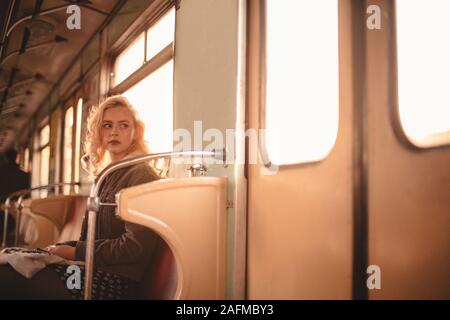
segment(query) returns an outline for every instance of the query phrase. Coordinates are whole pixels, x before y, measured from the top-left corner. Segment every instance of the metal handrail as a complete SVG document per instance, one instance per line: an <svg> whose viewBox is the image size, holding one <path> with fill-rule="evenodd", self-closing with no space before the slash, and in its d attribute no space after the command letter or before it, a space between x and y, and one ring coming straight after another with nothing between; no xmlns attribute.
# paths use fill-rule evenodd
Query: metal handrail
<svg viewBox="0 0 450 320"><path fill-rule="evenodd" d="M3 230L2 247L6 247L7 233L7 226L8 222L9 210L11 206L11 200L15 197L19 197L22 193L27 192L28 189L23 189L12 193L7 197L4 203L4 221Z"/></svg>
<svg viewBox="0 0 450 320"><path fill-rule="evenodd" d="M87 203L88 210L88 226L86 246L85 267L85 289L84 296L85 300L90 300L92 296L92 282L94 267L94 248L96 224L96 217L100 206L104 205L100 200L98 196L99 188L106 177L113 172L119 169L130 166L150 160L160 158L170 158L186 156L208 157L223 161L223 165L226 166L226 148L218 150L214 149L211 151L196 151L168 152L149 154L139 156L124 160L111 164L102 170L91 189L90 196Z"/></svg>
<svg viewBox="0 0 450 320"><path fill-rule="evenodd" d="M17 247L18 243L21 213L23 208L22 202L24 197L34 191L48 189L60 186L71 185L76 185L81 186L81 182L72 182L70 183L58 183L41 186L36 187L17 191L9 195L5 202L4 226L3 227L4 230L2 242L2 247L6 247L7 229L7 223L9 211L11 207L11 200L16 197L18 197L16 204L17 213L14 240L14 245Z"/></svg>

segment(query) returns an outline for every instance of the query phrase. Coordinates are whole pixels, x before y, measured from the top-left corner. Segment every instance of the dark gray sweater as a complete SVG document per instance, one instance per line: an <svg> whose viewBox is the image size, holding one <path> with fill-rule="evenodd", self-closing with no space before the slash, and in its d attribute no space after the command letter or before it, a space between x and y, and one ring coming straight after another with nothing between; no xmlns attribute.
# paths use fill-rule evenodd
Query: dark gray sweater
<svg viewBox="0 0 450 320"><path fill-rule="evenodd" d="M159 239L155 233L146 227L124 221L115 216L115 207L101 206L97 215L94 261L94 266L105 271L110 272L139 281L142 277L151 260ZM114 172L107 177L102 184L99 190L100 202L115 203L115 194L122 189L133 186L153 181L159 178L147 164L138 164L131 167L120 169ZM77 260L85 260L87 229L87 221L86 214L83 223L80 239L74 244L76 248L75 254Z"/></svg>

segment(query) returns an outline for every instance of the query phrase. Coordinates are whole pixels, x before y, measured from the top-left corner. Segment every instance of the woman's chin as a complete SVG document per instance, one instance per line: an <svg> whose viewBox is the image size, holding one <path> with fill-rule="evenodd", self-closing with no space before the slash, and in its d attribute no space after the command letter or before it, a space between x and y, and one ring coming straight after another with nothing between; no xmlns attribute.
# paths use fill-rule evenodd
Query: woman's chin
<svg viewBox="0 0 450 320"><path fill-rule="evenodd" d="M114 154L114 155L123 153L126 149L122 148L114 147L110 147L107 149L110 154Z"/></svg>

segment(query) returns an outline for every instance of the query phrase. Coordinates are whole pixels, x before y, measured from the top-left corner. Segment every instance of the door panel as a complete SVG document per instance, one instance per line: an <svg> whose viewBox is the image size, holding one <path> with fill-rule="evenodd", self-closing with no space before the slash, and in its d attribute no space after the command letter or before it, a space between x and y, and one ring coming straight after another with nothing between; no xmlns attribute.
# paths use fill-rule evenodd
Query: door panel
<svg viewBox="0 0 450 320"><path fill-rule="evenodd" d="M407 143L398 121L397 87L395 55L395 14L393 1L371 1L381 8L382 26L381 30L365 30L365 24L367 3L341 0L339 4L340 95L339 128L336 144L329 155L322 161L309 164L282 166L276 175L261 175L262 164L248 166L248 215L247 298L252 299L341 299L357 298L382 299L450 299L450 146L422 150ZM249 128L259 129L261 85L263 79L261 75L259 46L261 42L259 13L261 0L249 1L249 14L248 95L247 99ZM381 289L366 289L367 276L365 267L376 264L381 270Z"/></svg>
<svg viewBox="0 0 450 320"><path fill-rule="evenodd" d="M261 165L249 165L248 174L249 183L248 198L248 223L247 298L255 299L351 298L352 272L352 102L351 88L353 80L346 70L340 71L340 95L339 130L336 143L330 154L323 161L308 164L281 166L276 175L261 175ZM248 61L249 88L248 92L249 120L249 128L258 129L259 104L258 81L259 51L260 35L258 28L260 22L258 15L262 1L249 1L250 24L248 33L250 43ZM340 63L351 67L350 12L348 2L340 2Z"/></svg>
<svg viewBox="0 0 450 320"><path fill-rule="evenodd" d="M396 89L395 38L395 13L392 1L376 1L382 10L385 27L375 32L367 32L367 77L369 121L370 134L369 142L369 263L381 267L381 290L370 290L369 299L450 299L450 148L418 149L407 143L401 131L397 115L398 106Z"/></svg>

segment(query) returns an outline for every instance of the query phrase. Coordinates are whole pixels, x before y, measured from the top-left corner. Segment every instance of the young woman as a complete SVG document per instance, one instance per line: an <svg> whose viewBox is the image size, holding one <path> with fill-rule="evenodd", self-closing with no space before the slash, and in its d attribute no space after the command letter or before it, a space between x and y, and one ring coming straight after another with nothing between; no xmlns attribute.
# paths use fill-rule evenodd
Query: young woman
<svg viewBox="0 0 450 320"><path fill-rule="evenodd" d="M136 298L137 285L150 263L159 239L157 235L146 227L123 221L115 217L115 207L103 206L98 210L94 260L95 266L92 295L93 299L123 299ZM140 120L136 111L124 96L114 96L107 99L98 107L92 111L88 120L88 130L85 145L85 166L92 176L96 176L108 164L149 152L144 140L144 123ZM8 265L0 265L0 298L62 298L83 299L84 284L81 289L67 289L66 280L72 273L66 273L67 265L50 265L40 271L31 279L27 279L16 272ZM115 194L121 189L159 179L155 169L143 163L115 171L106 178L100 187L99 192L100 202L111 203L115 201ZM85 261L87 221L85 216L79 241L72 241L47 247L51 253L69 260ZM81 278L84 283L84 267Z"/></svg>

